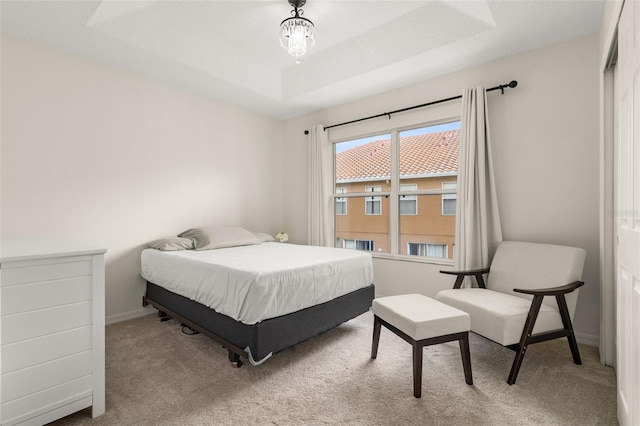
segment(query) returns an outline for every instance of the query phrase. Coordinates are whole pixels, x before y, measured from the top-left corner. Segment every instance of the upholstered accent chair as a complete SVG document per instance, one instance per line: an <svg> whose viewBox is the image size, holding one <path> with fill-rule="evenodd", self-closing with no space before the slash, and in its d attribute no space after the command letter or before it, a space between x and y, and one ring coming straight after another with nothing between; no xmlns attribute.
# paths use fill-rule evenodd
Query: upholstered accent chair
<svg viewBox="0 0 640 426"><path fill-rule="evenodd" d="M483 336L515 351L516 355L507 382L511 385L515 382L527 348L531 344L558 338L567 337L574 364L582 364L572 325L580 287L584 284L581 280L586 252L582 249L556 245L508 241L500 244L489 268L469 271L440 271L444 273L457 276L453 289L440 291L435 299L468 313L471 320L471 331ZM478 287L463 287L464 278L474 276ZM488 274L486 284L483 274Z"/></svg>

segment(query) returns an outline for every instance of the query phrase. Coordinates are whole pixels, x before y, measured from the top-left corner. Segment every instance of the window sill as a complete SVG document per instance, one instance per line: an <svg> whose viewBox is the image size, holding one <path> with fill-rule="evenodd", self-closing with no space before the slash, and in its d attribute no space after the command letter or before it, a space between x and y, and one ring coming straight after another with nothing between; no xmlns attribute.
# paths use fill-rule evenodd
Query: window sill
<svg viewBox="0 0 640 426"><path fill-rule="evenodd" d="M394 255L386 253L372 252L372 257L381 259L417 263L421 263L438 265L447 266L453 266L454 264L453 259L444 259L429 257L418 256L402 255Z"/></svg>

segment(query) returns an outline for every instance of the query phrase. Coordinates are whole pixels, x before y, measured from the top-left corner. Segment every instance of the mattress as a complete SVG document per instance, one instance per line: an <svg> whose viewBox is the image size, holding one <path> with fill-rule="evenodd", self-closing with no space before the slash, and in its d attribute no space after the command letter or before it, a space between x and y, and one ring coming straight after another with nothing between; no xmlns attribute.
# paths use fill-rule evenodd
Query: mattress
<svg viewBox="0 0 640 426"><path fill-rule="evenodd" d="M326 302L359 289L367 287L373 282L373 269L371 255L365 252L343 249L267 242L262 244L201 251L188 250L171 252L147 249L141 254L141 274L144 279L175 293L200 303L240 322L251 325L267 319L284 315Z"/></svg>

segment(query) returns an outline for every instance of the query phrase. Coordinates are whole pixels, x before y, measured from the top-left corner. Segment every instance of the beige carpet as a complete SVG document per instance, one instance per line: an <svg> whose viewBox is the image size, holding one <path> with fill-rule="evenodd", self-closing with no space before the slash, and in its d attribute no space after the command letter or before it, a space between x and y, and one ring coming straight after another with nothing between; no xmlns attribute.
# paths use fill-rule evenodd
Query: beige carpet
<svg viewBox="0 0 640 426"><path fill-rule="evenodd" d="M174 319L162 324L154 315L109 326L106 332L106 414L92 421L88 409L54 423L68 425L335 425L616 425L616 384L614 371L598 362L597 348L581 346L582 366L573 365L566 339L530 346L516 385L510 386L505 382L514 355L512 351L474 335L470 338L474 386L466 386L457 342L424 348L423 396L420 400L413 397L411 355L411 346L383 328L377 360L370 360L370 351L373 316L367 313L339 327L277 354L260 366L245 365L239 369L231 369L225 350L204 335L184 335Z"/></svg>

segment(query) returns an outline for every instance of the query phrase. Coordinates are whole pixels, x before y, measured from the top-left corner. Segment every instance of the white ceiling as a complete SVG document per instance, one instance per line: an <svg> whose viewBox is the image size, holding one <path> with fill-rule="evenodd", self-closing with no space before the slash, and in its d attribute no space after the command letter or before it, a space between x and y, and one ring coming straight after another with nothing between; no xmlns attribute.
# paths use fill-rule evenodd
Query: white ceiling
<svg viewBox="0 0 640 426"><path fill-rule="evenodd" d="M1 32L49 45L85 57L144 75L276 118L285 119L409 84L524 51L598 31L604 0L477 0L415 1L307 0L303 14L316 25L316 46L298 65L278 44L279 23L289 16L291 8L286 0L74 0L66 1L0 0Z"/></svg>

